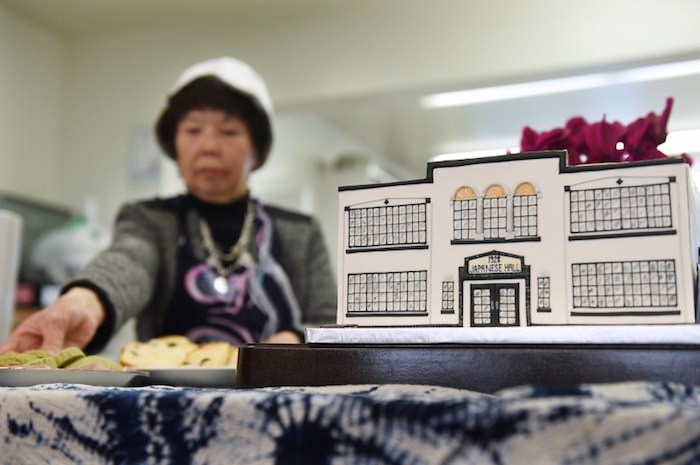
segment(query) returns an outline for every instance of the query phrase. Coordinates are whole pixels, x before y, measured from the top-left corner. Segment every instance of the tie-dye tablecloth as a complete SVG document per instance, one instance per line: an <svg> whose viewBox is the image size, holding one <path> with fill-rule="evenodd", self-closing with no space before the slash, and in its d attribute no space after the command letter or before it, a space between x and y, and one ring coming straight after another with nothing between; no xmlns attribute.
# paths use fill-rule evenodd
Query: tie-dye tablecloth
<svg viewBox="0 0 700 465"><path fill-rule="evenodd" d="M700 464L700 388L665 383L627 383L607 385L589 385L568 389L527 386L505 390L492 395L432 386L382 385L236 390L191 389L166 387L112 388L54 384L20 388L0 388L0 463L5 464L269 464L581 464Z"/></svg>

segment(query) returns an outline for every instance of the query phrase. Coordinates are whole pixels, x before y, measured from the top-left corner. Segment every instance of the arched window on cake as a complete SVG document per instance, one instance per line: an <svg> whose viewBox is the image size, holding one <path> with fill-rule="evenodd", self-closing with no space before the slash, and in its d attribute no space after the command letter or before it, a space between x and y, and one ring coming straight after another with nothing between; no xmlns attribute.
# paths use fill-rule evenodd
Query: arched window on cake
<svg viewBox="0 0 700 465"><path fill-rule="evenodd" d="M490 239L505 238L507 229L507 198L506 193L502 186L495 184L488 187L484 194L483 205L483 231L484 239Z"/></svg>
<svg viewBox="0 0 700 465"><path fill-rule="evenodd" d="M456 240L475 240L477 231L477 206L478 202L476 192L470 187L462 186L455 192L453 200L453 238Z"/></svg>
<svg viewBox="0 0 700 465"><path fill-rule="evenodd" d="M513 198L513 233L514 237L536 237L538 234L538 216L537 193L533 185L529 182L523 182L516 187Z"/></svg>

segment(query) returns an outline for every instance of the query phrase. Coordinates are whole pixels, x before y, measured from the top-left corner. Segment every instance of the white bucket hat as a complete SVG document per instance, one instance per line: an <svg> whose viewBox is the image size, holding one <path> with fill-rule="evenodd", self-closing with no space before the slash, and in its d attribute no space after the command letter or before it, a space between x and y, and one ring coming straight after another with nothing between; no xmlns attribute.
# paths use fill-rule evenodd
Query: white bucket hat
<svg viewBox="0 0 700 465"><path fill-rule="evenodd" d="M266 84L260 75L246 63L231 57L222 57L204 61L187 68L179 77L169 92L170 97L192 81L205 76L215 76L235 89L244 93L254 98L268 114L268 118L272 116L273 110L272 102Z"/></svg>

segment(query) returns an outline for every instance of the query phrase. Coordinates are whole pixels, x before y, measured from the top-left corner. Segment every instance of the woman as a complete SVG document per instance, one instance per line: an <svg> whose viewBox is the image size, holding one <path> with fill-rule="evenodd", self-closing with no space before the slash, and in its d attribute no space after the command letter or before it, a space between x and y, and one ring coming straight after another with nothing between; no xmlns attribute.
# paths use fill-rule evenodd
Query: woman
<svg viewBox="0 0 700 465"><path fill-rule="evenodd" d="M202 62L186 70L178 79L156 124L157 139L166 154L175 160L188 192L182 196L131 203L122 208L116 220L113 243L63 288L63 292L56 302L22 322L0 351L36 349L55 350L70 346L84 347L87 352L98 352L126 319L137 316L137 335L140 341L167 334L184 334L194 341L225 340L238 345L251 342L294 343L303 341L302 323L333 322L336 309L336 289L324 241L317 223L310 217L262 204L248 193L248 175L265 163L272 144L272 106L264 81L246 64L231 57Z"/></svg>

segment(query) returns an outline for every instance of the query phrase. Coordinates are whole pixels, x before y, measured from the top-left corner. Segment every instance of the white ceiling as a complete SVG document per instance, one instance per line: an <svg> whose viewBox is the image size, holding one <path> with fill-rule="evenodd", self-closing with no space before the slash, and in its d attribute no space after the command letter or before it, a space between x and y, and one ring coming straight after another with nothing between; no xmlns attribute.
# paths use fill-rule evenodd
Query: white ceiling
<svg viewBox="0 0 700 465"><path fill-rule="evenodd" d="M590 122L606 119L627 124L652 112L659 114L663 111L667 97L674 97L674 103L668 130L700 129L700 75L685 77L542 96L448 108L423 109L418 106L419 99L433 89L419 89L314 103L296 105L295 109L314 112L386 155L391 159L404 161L409 169L418 174L423 174L426 160L438 154L499 149L518 148L522 129L527 125L538 131L542 131L560 127L572 116L583 116ZM640 63L616 63L607 69L623 69ZM528 76L510 78L514 82L527 82ZM458 85L439 90L462 90ZM583 73L589 70L578 70Z"/></svg>
<svg viewBox="0 0 700 465"><path fill-rule="evenodd" d="M277 107L281 112L312 112L322 117L361 142L417 175L424 173L425 160L439 153L517 146L523 126L529 125L538 130L546 130L562 124L575 113L591 120L599 120L604 116L627 123L652 111L657 113L662 111L666 97L672 96L677 100L671 118L671 129L700 128L700 75L690 77L619 87L612 87L533 98L445 109L423 110L418 107L418 99L429 91L458 90L459 83L420 88L312 102L295 102ZM67 40L81 40L97 34L116 33L194 20L207 21L224 16L233 27L267 19L343 7L343 2L325 0L0 0L1 4ZM517 82L534 76L507 76L503 82ZM629 65L624 63L610 63L599 68L617 69ZM559 70L564 75L585 70ZM372 0L353 0L354 6Z"/></svg>
<svg viewBox="0 0 700 465"><path fill-rule="evenodd" d="M51 31L66 38L78 39L90 35L128 31L139 28L190 21L194 18L202 20L224 16L234 26L238 23L254 21L262 16L277 15L283 16L295 12L302 12L312 8L322 8L328 5L328 0L0 0L0 3Z"/></svg>

